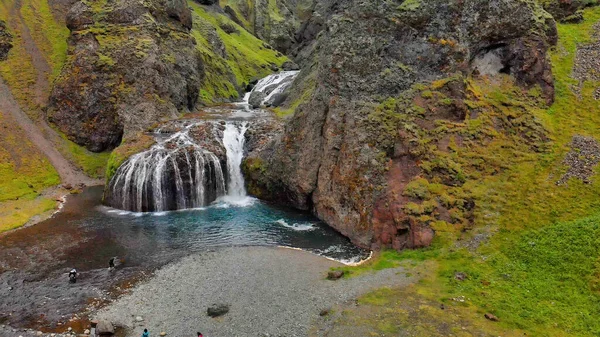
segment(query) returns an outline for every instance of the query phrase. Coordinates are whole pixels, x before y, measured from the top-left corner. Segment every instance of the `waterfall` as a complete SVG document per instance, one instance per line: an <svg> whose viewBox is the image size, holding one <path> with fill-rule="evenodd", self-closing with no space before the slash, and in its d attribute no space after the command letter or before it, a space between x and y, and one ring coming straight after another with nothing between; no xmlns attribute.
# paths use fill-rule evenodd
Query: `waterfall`
<svg viewBox="0 0 600 337"><path fill-rule="evenodd" d="M197 145L189 135L189 131L193 124L165 140L159 142L148 150L134 155L121 165L109 183L106 201L112 207L136 212L161 211L203 207L224 195L226 190L224 175L221 163L217 156Z"/></svg>
<svg viewBox="0 0 600 337"><path fill-rule="evenodd" d="M239 107L230 114L230 121L225 122L212 120L196 121L185 120L163 124L153 132L158 143L147 150L132 156L119 167L107 186L104 202L110 206L125 210L139 212L166 211L207 206L217 200L230 204L241 206L251 204L254 199L247 197L240 165L244 156L245 134L249 126L248 121L234 121L254 118L262 112L251 108L250 100L254 97L259 104L273 106L274 102L281 100L285 91L293 82L299 71L288 71L268 76L258 81L253 90L245 95L243 101L235 105Z"/></svg>
<svg viewBox="0 0 600 337"><path fill-rule="evenodd" d="M244 155L245 133L248 127L248 122L242 122L238 127L233 123L227 122L223 136L223 143L226 148L228 176L228 189L227 198L233 200L243 200L246 196L246 192L244 184L244 180L240 166Z"/></svg>
<svg viewBox="0 0 600 337"><path fill-rule="evenodd" d="M280 100L279 96L283 94L287 88L291 86L294 80L300 72L298 71L286 71L270 75L258 81L252 91L244 97L245 103L249 104L255 107L262 106L271 106L276 105L276 101Z"/></svg>

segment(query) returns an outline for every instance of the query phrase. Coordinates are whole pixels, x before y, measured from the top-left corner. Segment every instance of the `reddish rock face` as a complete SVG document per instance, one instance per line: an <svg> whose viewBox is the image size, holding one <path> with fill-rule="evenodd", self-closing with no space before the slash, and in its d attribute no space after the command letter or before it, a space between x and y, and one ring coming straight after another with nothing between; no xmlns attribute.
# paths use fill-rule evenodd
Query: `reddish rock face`
<svg viewBox="0 0 600 337"><path fill-rule="evenodd" d="M402 249L429 246L435 234L429 222L439 220L450 222L452 217L471 212L473 201L461 200L462 206L453 214L434 198L426 200L411 199L405 192L408 183L422 174L419 161L427 158L432 150L423 144L421 152L413 152L413 132L434 133L440 120L450 123L463 123L467 117L478 113L464 102L466 87L464 79L469 76L504 76L509 73L518 85L525 87L539 85L550 102L553 96L551 69L546 52L556 40L555 21L534 2L521 0L420 1L413 9L387 1L342 1L320 0L315 8L314 27L320 22L323 29L302 53L310 63L305 66L291 90L303 91L306 87L304 79L313 79L315 86L304 93L302 101L286 125L284 133L263 150L249 154L247 162L253 173L247 180L254 192L264 198L309 210L362 247ZM451 187L460 186L465 178L445 167L427 173L436 183ZM443 97L444 104L435 105L425 96L415 98L413 91L417 83L432 87L429 97ZM441 151L448 151L450 139L433 140L430 145ZM411 118L413 131L404 127L407 118ZM461 139L454 137L452 146L459 145Z"/></svg>
<svg viewBox="0 0 600 337"><path fill-rule="evenodd" d="M403 195L406 185L421 172L415 160L406 155L392 161L387 176L387 191L379 200L374 207L372 219L373 231L373 239L372 248L391 247L397 250L411 248L426 247L431 243L434 233L432 229L417 223L408 217L405 213L403 208L410 201L409 198Z"/></svg>

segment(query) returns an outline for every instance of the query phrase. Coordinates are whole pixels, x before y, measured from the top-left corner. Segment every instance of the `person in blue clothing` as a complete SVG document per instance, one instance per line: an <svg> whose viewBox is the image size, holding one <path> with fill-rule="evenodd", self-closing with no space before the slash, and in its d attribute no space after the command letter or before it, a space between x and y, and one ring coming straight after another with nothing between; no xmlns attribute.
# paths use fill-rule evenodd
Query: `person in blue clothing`
<svg viewBox="0 0 600 337"><path fill-rule="evenodd" d="M144 329L144 331L142 335L142 337L149 337L149 333L147 329Z"/></svg>

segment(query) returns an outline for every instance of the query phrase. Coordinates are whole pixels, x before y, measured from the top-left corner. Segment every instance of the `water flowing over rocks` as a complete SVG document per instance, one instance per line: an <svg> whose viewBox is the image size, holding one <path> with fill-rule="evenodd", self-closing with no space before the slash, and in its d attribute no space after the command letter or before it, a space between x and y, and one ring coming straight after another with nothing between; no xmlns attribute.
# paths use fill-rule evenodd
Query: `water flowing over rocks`
<svg viewBox="0 0 600 337"><path fill-rule="evenodd" d="M297 71L285 71L278 74L264 78L257 82L250 94L248 103L253 107L251 108L270 107L275 107L280 105L287 97L286 91L292 84L299 72Z"/></svg>
<svg viewBox="0 0 600 337"><path fill-rule="evenodd" d="M281 123L263 111L250 109L248 101L251 95L247 94L244 101L228 107L209 109L202 119L184 119L164 123L156 127L151 133L155 138L156 144L147 150L133 155L122 164L111 178L105 192L105 203L112 207L136 212L163 211L204 207L218 199L235 203L244 201L246 197L245 181L240 168L243 157L248 150L261 149L282 130ZM259 82L253 92L264 94L270 96L283 92L291 83L297 72L285 72L269 76Z"/></svg>
<svg viewBox="0 0 600 337"><path fill-rule="evenodd" d="M315 39L303 41L304 48L299 53L303 70L290 89L301 104L290 99L283 106L298 106L293 117L286 124L284 133L263 149L250 153L243 166L250 192L262 198L290 204L300 209L309 210L361 246L376 248L385 247L402 248L427 246L435 235L428 223L411 219L403 209L409 200L402 194L407 184L422 172L418 157L411 153L411 139L384 120L377 120L375 112L385 99L400 97L417 83L438 83L447 97L456 101L423 122L431 125L436 117L459 122L470 112L463 102L466 89L462 76L492 76L508 74L522 87L539 86L548 103L552 102L554 95L553 81L550 64L546 52L556 42L557 34L554 18L533 2L520 0L464 1L394 1L345 1L320 1L305 26L311 28Z"/></svg>
<svg viewBox="0 0 600 337"><path fill-rule="evenodd" d="M217 122L201 122L182 126L182 130L175 133L164 140L159 139L157 144L148 150L133 156L121 166L111 180L108 186L106 200L107 204L117 208L139 212L152 211L163 211L202 207L224 195L226 190L225 180L222 167L226 161L224 157L225 151L222 144L206 141L222 138L223 126ZM204 142L204 146L198 145Z"/></svg>

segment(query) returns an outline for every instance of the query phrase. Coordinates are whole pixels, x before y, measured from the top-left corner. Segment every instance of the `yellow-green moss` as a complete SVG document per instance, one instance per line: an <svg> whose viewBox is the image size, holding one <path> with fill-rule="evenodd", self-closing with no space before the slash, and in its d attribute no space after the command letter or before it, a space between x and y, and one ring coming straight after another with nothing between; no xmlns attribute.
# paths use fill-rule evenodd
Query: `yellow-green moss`
<svg viewBox="0 0 600 337"><path fill-rule="evenodd" d="M425 142L418 143L425 153L432 153L458 164L466 180L460 189L475 201L472 229L466 233L458 232L454 234L460 241L436 240L433 248L407 253L385 253L368 264L348 271L364 272L382 267L391 267L417 260L435 261L435 272L427 275L409 291L418 303L443 303L445 311L422 312L418 315L434 322L449 312L462 318L460 325L467 329L460 332L467 336L472 335L471 324L481 325L479 330L492 335L579 336L597 336L600 332L600 325L596 318L600 313L599 273L600 247L598 228L600 221L600 180L596 174L589 185L574 178L562 187L555 184L565 171L562 161L574 134L596 137L600 121L600 104L593 99L593 91L600 83L583 83L580 97L572 90L580 84L571 77L577 45L591 42L592 25L600 20L600 8L586 10L584 23L580 25L562 24L558 26L559 44L551 54L556 90L556 102L549 109L540 101L539 88L526 92L508 82L469 81L468 89L472 97L468 103L470 109L479 109L479 115L462 123L436 123L439 133L458 129L463 142L462 147L451 141L447 151L441 151ZM415 180L407 191L410 196L428 200L437 194L426 188L432 181ZM382 315L375 319L402 324L415 322L411 317ZM377 307L380 297L390 298L390 294L373 293L364 302ZM402 307L402 303L386 300L388 310L396 310ZM499 322L491 323L482 316L489 312L500 318ZM465 272L467 279L461 282L455 278L455 272ZM423 330L425 335L440 336L444 332ZM452 199L451 194L438 200ZM433 85L442 88L441 82ZM545 134L547 140L538 138Z"/></svg>
<svg viewBox="0 0 600 337"><path fill-rule="evenodd" d="M0 202L0 233L20 227L27 223L33 216L41 214L54 209L56 206L56 201L46 198L39 197L31 199L27 198L10 201Z"/></svg>
<svg viewBox="0 0 600 337"><path fill-rule="evenodd" d="M193 10L194 26L192 33L197 42L197 47L201 54L204 61L205 77L200 90L201 100L205 103L212 103L239 97L238 90L244 89L245 85L253 79L258 79L267 75L272 72L271 65L280 66L286 61L286 57L268 47L265 43L261 41L224 15L210 11L192 1L188 2ZM209 41L211 35L222 43L226 55L221 55ZM224 24L235 27L238 32L228 33L221 28Z"/></svg>

